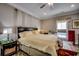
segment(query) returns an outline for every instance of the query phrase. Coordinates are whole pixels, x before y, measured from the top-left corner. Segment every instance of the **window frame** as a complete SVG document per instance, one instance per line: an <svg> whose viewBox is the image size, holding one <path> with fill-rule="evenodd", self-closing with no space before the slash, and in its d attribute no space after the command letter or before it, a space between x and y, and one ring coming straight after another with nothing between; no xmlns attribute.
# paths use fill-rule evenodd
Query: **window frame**
<svg viewBox="0 0 79 59"><path fill-rule="evenodd" d="M66 23L66 28L64 29L60 28L62 29L55 28L58 30L66 30L67 28L67 21L64 20L62 21L57 21L56 24L56 26L58 22L61 22L61 24L65 21ZM63 27L63 25L60 26ZM57 27L58 27L58 26L57 25Z"/></svg>
<svg viewBox="0 0 79 59"><path fill-rule="evenodd" d="M68 30L67 22L68 24L67 20L59 20L61 21L57 21L56 24L57 27L57 22L64 22L65 21L66 23L66 29L57 29L57 28L56 26L57 31L57 33L62 33L59 35L62 37L58 37L62 39L62 38L65 39L67 38L67 28ZM66 32L66 37L64 38L60 35L64 32L65 34ZM58 34L56 35L59 36Z"/></svg>

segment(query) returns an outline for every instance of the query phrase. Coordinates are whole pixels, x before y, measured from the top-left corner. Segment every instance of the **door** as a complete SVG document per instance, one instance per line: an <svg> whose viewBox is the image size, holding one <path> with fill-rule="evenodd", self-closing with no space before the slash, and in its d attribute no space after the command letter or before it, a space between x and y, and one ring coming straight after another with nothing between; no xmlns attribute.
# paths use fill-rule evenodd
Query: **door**
<svg viewBox="0 0 79 59"><path fill-rule="evenodd" d="M73 30L68 30L68 41L74 42L72 43L75 44L75 31Z"/></svg>

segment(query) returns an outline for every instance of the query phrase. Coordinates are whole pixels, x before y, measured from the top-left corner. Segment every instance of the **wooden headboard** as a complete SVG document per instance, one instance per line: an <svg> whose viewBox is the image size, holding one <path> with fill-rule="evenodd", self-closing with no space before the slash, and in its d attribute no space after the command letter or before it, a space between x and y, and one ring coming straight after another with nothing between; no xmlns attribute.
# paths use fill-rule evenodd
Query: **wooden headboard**
<svg viewBox="0 0 79 59"><path fill-rule="evenodd" d="M18 38L20 38L19 33L22 32L27 31L38 30L38 28L30 27L17 27L18 33Z"/></svg>

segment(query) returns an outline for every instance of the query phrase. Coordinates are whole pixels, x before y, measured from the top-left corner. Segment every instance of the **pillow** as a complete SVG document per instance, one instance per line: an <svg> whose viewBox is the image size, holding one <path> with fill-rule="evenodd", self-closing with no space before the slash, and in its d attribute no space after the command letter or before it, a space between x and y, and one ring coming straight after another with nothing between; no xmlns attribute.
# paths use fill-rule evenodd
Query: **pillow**
<svg viewBox="0 0 79 59"><path fill-rule="evenodd" d="M19 33L20 38L21 37L25 37L23 35L23 32Z"/></svg>
<svg viewBox="0 0 79 59"><path fill-rule="evenodd" d="M35 34L40 34L40 31L36 30L33 30L32 33Z"/></svg>
<svg viewBox="0 0 79 59"><path fill-rule="evenodd" d="M48 35L48 30L40 30L41 35L42 34L47 33Z"/></svg>
<svg viewBox="0 0 79 59"><path fill-rule="evenodd" d="M32 31L27 31L19 33L20 37L26 37L28 35L32 35L33 34Z"/></svg>

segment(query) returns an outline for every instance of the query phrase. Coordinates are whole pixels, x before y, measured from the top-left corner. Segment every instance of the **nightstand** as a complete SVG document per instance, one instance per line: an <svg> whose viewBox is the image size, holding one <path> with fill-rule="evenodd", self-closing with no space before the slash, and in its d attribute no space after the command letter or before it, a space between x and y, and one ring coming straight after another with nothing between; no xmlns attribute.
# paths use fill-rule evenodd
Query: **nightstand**
<svg viewBox="0 0 79 59"><path fill-rule="evenodd" d="M1 51L1 56L9 56L17 52L17 41L5 41L7 42L2 42L0 43Z"/></svg>

